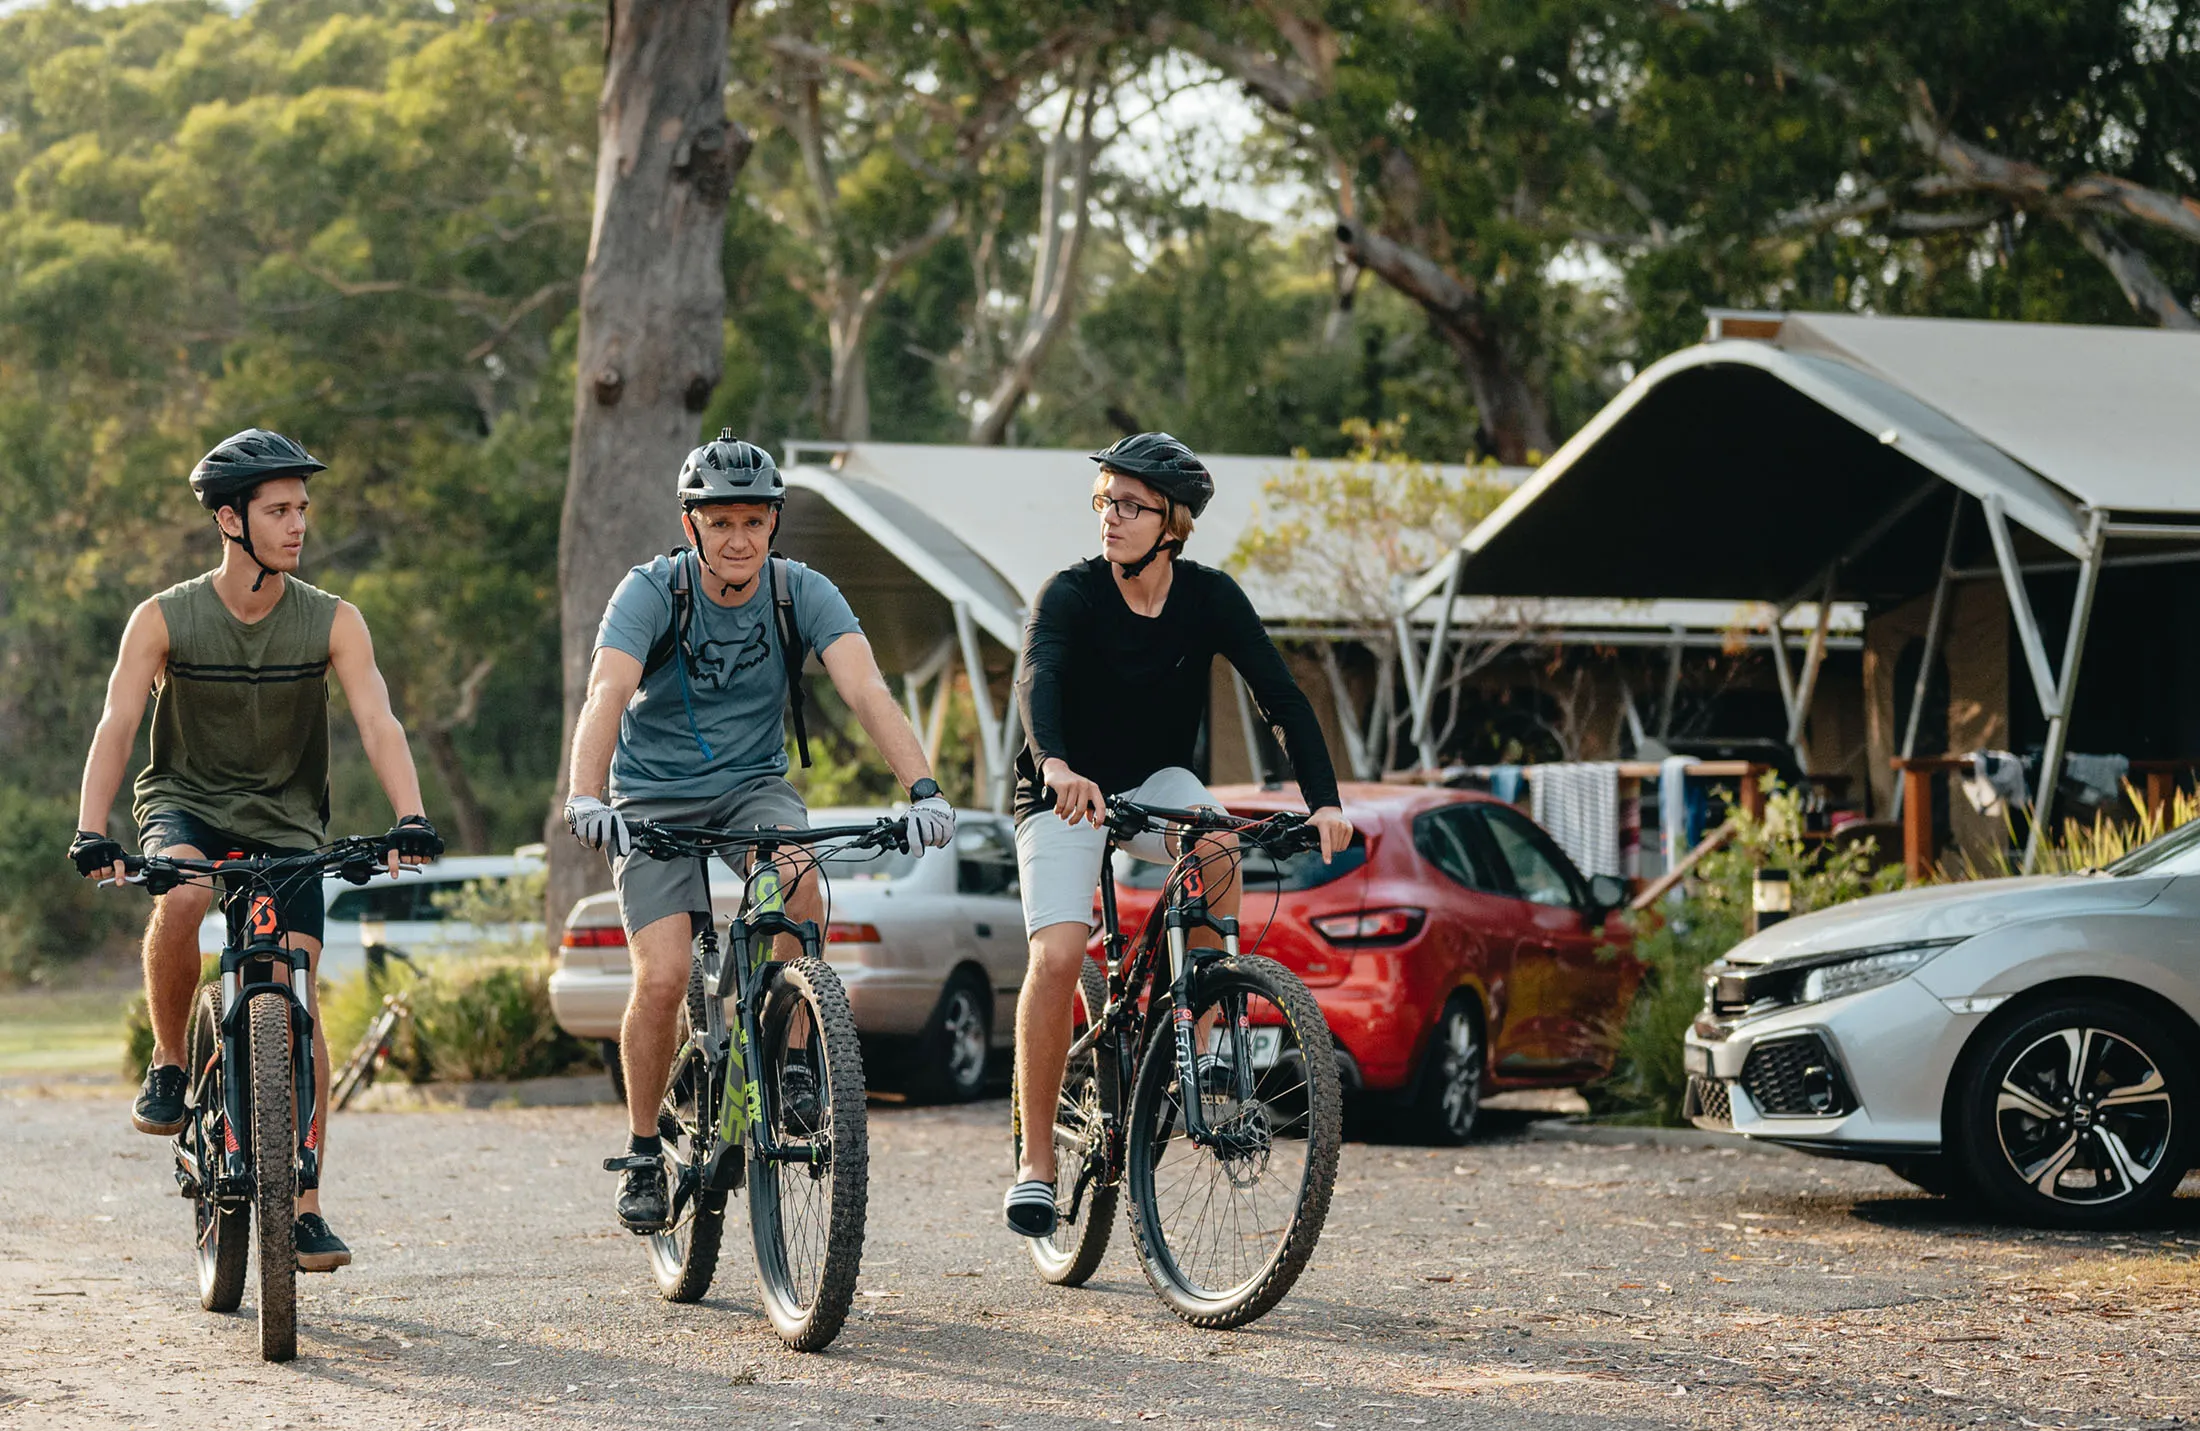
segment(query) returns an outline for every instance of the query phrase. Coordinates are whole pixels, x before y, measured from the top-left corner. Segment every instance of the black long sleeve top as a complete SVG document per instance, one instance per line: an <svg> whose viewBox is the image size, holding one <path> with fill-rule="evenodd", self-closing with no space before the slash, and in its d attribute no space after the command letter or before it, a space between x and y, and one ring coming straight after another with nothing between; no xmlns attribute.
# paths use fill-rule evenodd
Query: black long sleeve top
<svg viewBox="0 0 2200 1431"><path fill-rule="evenodd" d="M1046 808L1041 773L1045 759L1056 756L1111 795L1128 791L1164 767L1191 766L1201 718L1208 706L1211 659L1220 654L1244 677L1265 720L1277 727L1310 810L1338 804L1337 781L1318 719L1237 582L1219 570L1177 558L1166 603L1155 617L1139 616L1125 602L1107 562L1096 556L1057 572L1039 590L1026 621L1023 668L1016 692L1027 740L1016 758L1015 818Z"/></svg>

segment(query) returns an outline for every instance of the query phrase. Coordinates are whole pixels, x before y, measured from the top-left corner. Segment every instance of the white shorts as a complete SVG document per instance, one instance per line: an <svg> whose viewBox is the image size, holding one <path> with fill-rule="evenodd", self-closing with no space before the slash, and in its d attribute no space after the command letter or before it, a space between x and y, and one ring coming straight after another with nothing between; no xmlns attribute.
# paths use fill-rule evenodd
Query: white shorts
<svg viewBox="0 0 2200 1431"><path fill-rule="evenodd" d="M1019 879L1028 935L1052 925L1073 923L1096 928L1095 897L1108 838L1106 829L1082 823L1071 826L1050 809L1027 816L1017 825L1016 838ZM1132 790L1121 793L1134 802L1176 809L1221 808L1220 803L1194 775L1181 766L1161 769ZM1124 847L1139 858L1165 864L1174 860L1160 833L1142 835Z"/></svg>

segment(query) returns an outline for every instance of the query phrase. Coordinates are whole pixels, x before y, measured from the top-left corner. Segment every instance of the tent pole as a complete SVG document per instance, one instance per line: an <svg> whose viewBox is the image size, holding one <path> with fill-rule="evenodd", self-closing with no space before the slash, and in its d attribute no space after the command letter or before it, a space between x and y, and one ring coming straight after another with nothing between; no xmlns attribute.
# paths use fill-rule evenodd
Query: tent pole
<svg viewBox="0 0 2200 1431"><path fill-rule="evenodd" d="M2069 720L2074 702L2076 684L2093 605L2105 544L2105 514L2097 508L2092 514L2088 532L2088 555L2081 564L2053 712L2050 721L2021 872L2030 874L2035 867L2052 812L2054 795L2065 756Z"/></svg>
<svg viewBox="0 0 2200 1431"><path fill-rule="evenodd" d="M1769 644L1773 659L1778 686L1785 710L1792 726L1797 708L1797 696L1794 678L1789 666L1784 637L1783 624L1789 608L1781 608L1775 612L1769 635ZM1796 753L1800 764L1807 766L1799 749Z"/></svg>
<svg viewBox="0 0 2200 1431"><path fill-rule="evenodd" d="M1685 628L1676 625L1671 629L1674 639L1670 647L1663 700L1659 717L1658 738L1662 741L1669 737L1675 717L1678 690L1683 670Z"/></svg>
<svg viewBox="0 0 2200 1431"><path fill-rule="evenodd" d="M2058 709L2056 675L2049 665L2040 628L2030 602L1999 497L1989 495L1980 499L2018 634L2042 712L2052 721ZM2088 574L2097 557L2097 550L2081 568L2080 583L2082 588L2094 578Z"/></svg>
<svg viewBox="0 0 2200 1431"><path fill-rule="evenodd" d="M1012 673L1011 688L1002 720L998 761L992 768L991 808L996 813L1005 812L1008 808L1016 748L1021 744L1021 709L1017 694L1024 668L1024 656L1019 648Z"/></svg>
<svg viewBox="0 0 2200 1431"><path fill-rule="evenodd" d="M974 708L979 727L980 746L988 785L997 783L1000 776L1000 731L995 718L989 685L978 642L976 628L967 603L955 602L952 607L962 655L972 692Z"/></svg>
<svg viewBox="0 0 2200 1431"><path fill-rule="evenodd" d="M1419 657L1406 615L1402 609L1394 613L1395 632L1398 643L1401 670L1407 689L1408 711L1414 731L1425 730L1429 696L1419 682ZM1434 756L1425 739L1415 736L1419 768L1425 771L1434 768Z"/></svg>
<svg viewBox="0 0 2200 1431"><path fill-rule="evenodd" d="M1264 787L1269 783L1251 700L1244 679L1233 667L1231 677L1250 769L1255 784Z"/></svg>
<svg viewBox="0 0 2200 1431"><path fill-rule="evenodd" d="M1803 740L1825 651L1838 566L1827 567L1817 604L1816 619L1805 655L1788 734L1789 743L1795 748L1804 773L1810 773Z"/></svg>
<svg viewBox="0 0 2200 1431"><path fill-rule="evenodd" d="M1959 490L1953 503L1942 563L1934 590L1919 668L1899 753L1905 761L1913 756L1930 675L1943 633L1947 603L1962 512L1963 495ZM1908 781L1899 779L1895 783L1890 818L1896 820L1901 818Z"/></svg>
<svg viewBox="0 0 2200 1431"><path fill-rule="evenodd" d="M1444 653L1449 638L1463 564L1455 548L1440 599L1441 603L1420 684L1423 696L1416 704L1412 738L1423 751L1423 767L1433 765L1429 755L1429 726Z"/></svg>
<svg viewBox="0 0 2200 1431"><path fill-rule="evenodd" d="M1335 654L1335 642L1323 639L1319 647L1325 679L1330 688L1340 728L1346 744L1348 757L1356 778L1366 780L1378 778L1379 772L1370 772L1367 744L1362 738L1359 718L1353 710L1340 665Z"/></svg>

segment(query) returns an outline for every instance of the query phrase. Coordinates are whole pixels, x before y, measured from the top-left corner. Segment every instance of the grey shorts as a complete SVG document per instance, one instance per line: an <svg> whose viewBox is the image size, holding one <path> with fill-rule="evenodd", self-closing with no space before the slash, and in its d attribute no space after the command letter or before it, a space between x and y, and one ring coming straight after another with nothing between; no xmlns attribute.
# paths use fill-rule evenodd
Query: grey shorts
<svg viewBox="0 0 2200 1431"><path fill-rule="evenodd" d="M1108 832L1087 824L1069 825L1050 809L1025 817L1017 826L1018 871L1028 935L1055 924L1074 923L1095 928L1094 905ZM1158 771L1132 790L1120 792L1135 802L1180 809L1221 808L1220 803L1188 769L1172 767ZM1148 834L1124 846L1139 858L1165 864L1174 859L1160 834Z"/></svg>
<svg viewBox="0 0 2200 1431"><path fill-rule="evenodd" d="M710 800L647 799L613 800L614 809L627 818L735 830L766 828L808 828L808 812L801 797L783 777L764 776L743 783L726 794ZM613 881L618 892L622 922L630 940L649 925L667 917L683 914L709 916L712 908L708 880L700 860L662 860L636 853L612 860Z"/></svg>

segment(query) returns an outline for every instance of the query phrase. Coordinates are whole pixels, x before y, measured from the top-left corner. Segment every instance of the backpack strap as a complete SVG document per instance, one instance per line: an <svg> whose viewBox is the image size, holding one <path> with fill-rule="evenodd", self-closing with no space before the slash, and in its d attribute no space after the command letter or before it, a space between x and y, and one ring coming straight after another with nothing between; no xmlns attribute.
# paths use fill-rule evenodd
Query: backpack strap
<svg viewBox="0 0 2200 1431"><path fill-rule="evenodd" d="M793 601L785 573L785 559L774 552L766 561L770 572L771 591L788 686L790 710L801 766L806 769L813 765L806 731L803 668L807 653L796 624Z"/></svg>
<svg viewBox="0 0 2200 1431"><path fill-rule="evenodd" d="M644 661L644 679L654 673L673 657L677 651L679 634L685 629L692 615L692 587L686 565L683 560L688 548L678 548L669 552L672 617L667 627L653 643Z"/></svg>

